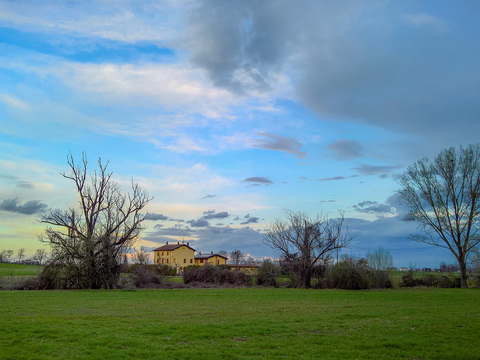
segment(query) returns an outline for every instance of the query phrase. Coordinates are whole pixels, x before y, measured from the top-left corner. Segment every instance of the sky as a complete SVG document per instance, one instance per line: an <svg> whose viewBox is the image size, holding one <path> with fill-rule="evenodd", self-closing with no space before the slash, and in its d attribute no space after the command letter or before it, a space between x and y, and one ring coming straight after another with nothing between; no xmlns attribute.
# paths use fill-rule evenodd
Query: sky
<svg viewBox="0 0 480 360"><path fill-rule="evenodd" d="M344 254L361 256L381 246L392 254L395 266L433 267L455 261L449 251L410 241L408 236L416 231L416 225L402 220L408 208L398 200L399 178L409 165L424 157L434 158L443 148L478 143L480 127L480 3L476 1L362 1L254 0L206 1L183 0L147 1L10 1L0 0L0 249L26 249L29 256L44 245L37 241L45 226L37 220L50 210L76 207L78 200L73 183L59 174L68 171L67 156L70 152L77 161L85 151L92 171L100 157L126 192L132 179L154 197L145 210L151 215L136 246L151 250L169 241L187 241L198 251L239 250L254 257L278 256L262 241L264 232L275 219L284 217L284 210L303 211L313 217L320 212L334 219L344 212L346 226L354 239Z"/></svg>

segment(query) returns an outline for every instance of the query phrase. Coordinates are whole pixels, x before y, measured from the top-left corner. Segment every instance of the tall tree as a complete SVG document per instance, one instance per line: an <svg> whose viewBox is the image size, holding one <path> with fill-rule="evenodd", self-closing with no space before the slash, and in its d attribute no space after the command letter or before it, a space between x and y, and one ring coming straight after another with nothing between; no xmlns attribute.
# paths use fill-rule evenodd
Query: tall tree
<svg viewBox="0 0 480 360"><path fill-rule="evenodd" d="M393 258L389 251L382 248L383 247L379 247L372 251L368 251L366 257L369 266L377 270L385 270L389 267L393 266Z"/></svg>
<svg viewBox="0 0 480 360"><path fill-rule="evenodd" d="M14 253L14 251L12 250L0 250L0 263L5 263L9 262L12 257Z"/></svg>
<svg viewBox="0 0 480 360"><path fill-rule="evenodd" d="M38 248L40 249L37 249L35 254L33 257L34 260L38 261L41 266L43 262L47 257L48 255L46 250L42 248Z"/></svg>
<svg viewBox="0 0 480 360"><path fill-rule="evenodd" d="M25 256L26 249L24 248L20 248L17 252L17 256L18 262L21 262Z"/></svg>
<svg viewBox="0 0 480 360"><path fill-rule="evenodd" d="M285 210L286 220L277 219L267 230L264 239L264 243L276 251L285 259L294 259L293 268L298 277L297 287L306 288L310 288L312 275L315 265L329 260L334 251L345 247L348 245L352 237L348 234L348 230L343 229L344 218L342 213L339 219L329 219L327 215L323 214L319 214L314 218L310 218L305 212L296 212Z"/></svg>
<svg viewBox="0 0 480 360"><path fill-rule="evenodd" d="M88 175L87 170L87 159L84 153L80 164L75 163L73 157L70 153L67 160L71 170L70 174L62 173L63 177L74 182L79 198L79 209L71 208L65 211L54 210L43 216L40 221L48 225L40 240L49 244L52 250L52 256L47 266L51 269L50 273L58 275L57 282L69 283L58 286L85 288L109 288L114 287L119 278L118 266L123 254L135 241L143 228L142 223L148 215L140 212L151 199L137 184L132 182L132 188L130 193L126 194L121 191L119 185L112 180L112 173L107 171L108 163L104 165L99 158L98 163L99 170Z"/></svg>
<svg viewBox="0 0 480 360"><path fill-rule="evenodd" d="M243 261L244 257L244 255L241 250L237 249L230 252L230 260L234 265L238 265Z"/></svg>
<svg viewBox="0 0 480 360"><path fill-rule="evenodd" d="M460 267L461 279L461 287L467 287L467 274L466 263L468 255L480 241L479 233L480 195L480 144L461 147L458 151L453 147L442 150L432 163L426 157L409 166L401 179L400 197L410 208L404 220L417 222L419 226L419 233L411 236L413 240L431 245L448 249L455 257Z"/></svg>

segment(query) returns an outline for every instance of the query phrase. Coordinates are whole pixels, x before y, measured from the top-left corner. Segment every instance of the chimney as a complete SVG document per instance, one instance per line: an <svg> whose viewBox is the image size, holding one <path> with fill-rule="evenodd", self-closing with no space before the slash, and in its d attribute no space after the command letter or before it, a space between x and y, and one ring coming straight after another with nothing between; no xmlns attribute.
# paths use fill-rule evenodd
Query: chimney
<svg viewBox="0 0 480 360"><path fill-rule="evenodd" d="M187 242L187 246L189 246L189 242Z"/></svg>
<svg viewBox="0 0 480 360"><path fill-rule="evenodd" d="M211 255L213 255L213 251L211 251Z"/></svg>
<svg viewBox="0 0 480 360"><path fill-rule="evenodd" d="M180 242L177 242L178 245L180 245Z"/></svg>
<svg viewBox="0 0 480 360"><path fill-rule="evenodd" d="M168 245L168 241L167 240L166 245Z"/></svg>

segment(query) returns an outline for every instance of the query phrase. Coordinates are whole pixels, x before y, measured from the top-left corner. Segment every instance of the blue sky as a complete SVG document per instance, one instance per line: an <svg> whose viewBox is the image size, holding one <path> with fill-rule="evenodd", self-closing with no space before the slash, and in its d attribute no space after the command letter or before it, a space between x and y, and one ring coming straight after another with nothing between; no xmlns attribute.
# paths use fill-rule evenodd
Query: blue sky
<svg viewBox="0 0 480 360"><path fill-rule="evenodd" d="M397 201L398 178L409 164L425 156L434 157L442 148L478 142L480 105L480 20L480 5L473 1L146 1L0 1L0 248L26 248L29 255L42 245L36 240L43 227L37 220L45 210L75 206L75 188L58 174L67 170L66 157L70 151L78 160L85 151L93 168L98 157L108 161L117 181L125 187L133 177L155 198L147 208L153 215L137 245L153 249L166 241L188 240L198 251L241 250L256 257L275 256L262 242L263 230L287 208L315 214L321 211L335 218L343 210L354 241L346 253L362 256L379 245L391 252L396 266L437 266L441 261L454 262L449 252L408 241L408 235L415 231L415 225L401 220L407 209Z"/></svg>

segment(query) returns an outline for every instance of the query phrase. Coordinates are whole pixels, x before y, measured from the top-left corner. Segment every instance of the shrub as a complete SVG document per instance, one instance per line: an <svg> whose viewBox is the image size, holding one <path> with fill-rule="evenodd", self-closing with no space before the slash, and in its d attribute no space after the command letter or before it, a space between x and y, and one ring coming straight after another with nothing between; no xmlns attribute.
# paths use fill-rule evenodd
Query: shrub
<svg viewBox="0 0 480 360"><path fill-rule="evenodd" d="M213 266L209 264L202 266L190 266L185 268L183 274L183 280L185 284L191 284L195 283L202 284L215 284L245 286L250 284L251 278L246 274L240 271L232 271L226 266Z"/></svg>
<svg viewBox="0 0 480 360"><path fill-rule="evenodd" d="M154 265L149 265L149 266L155 273L156 274L160 276L176 276L177 274L177 270L175 267L167 265L168 264L158 264Z"/></svg>
<svg viewBox="0 0 480 360"><path fill-rule="evenodd" d="M351 259L336 264L327 271L327 275L325 279L320 279L316 285L317 288L335 288L351 290L356 290L376 288L392 288L393 284L391 281L387 272L379 270L373 270L367 267L364 261L352 261Z"/></svg>
<svg viewBox="0 0 480 360"><path fill-rule="evenodd" d="M192 282L207 283L220 283L219 276L220 270L217 268L209 264L207 264L203 266L191 266L184 268L183 277L184 283L187 284Z"/></svg>
<svg viewBox="0 0 480 360"><path fill-rule="evenodd" d="M138 288L154 288L159 287L162 283L161 277L154 272L150 266L146 265L141 265L136 267L135 271L132 275L133 285Z"/></svg>
<svg viewBox="0 0 480 360"><path fill-rule="evenodd" d="M407 287L426 286L430 287L453 288L461 287L460 278L452 278L445 275L436 276L435 274L426 274L415 279L413 271L410 271L402 276L402 280L399 287Z"/></svg>
<svg viewBox="0 0 480 360"><path fill-rule="evenodd" d="M362 276L361 272L356 267L356 266L347 262L342 262L344 263L339 263L333 266L329 275L333 287L340 289L357 290L364 289L368 288L368 282Z"/></svg>
<svg viewBox="0 0 480 360"><path fill-rule="evenodd" d="M278 282L277 284L276 278L277 274L279 271L275 265L271 262L267 260L265 260L259 268L256 280L256 284L258 285L278 287Z"/></svg>

